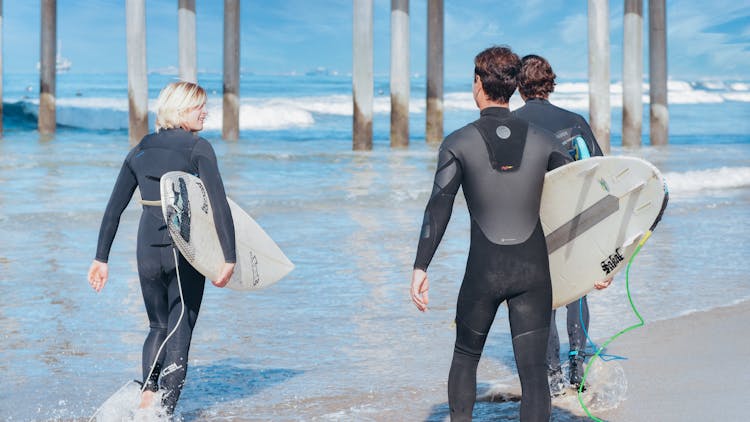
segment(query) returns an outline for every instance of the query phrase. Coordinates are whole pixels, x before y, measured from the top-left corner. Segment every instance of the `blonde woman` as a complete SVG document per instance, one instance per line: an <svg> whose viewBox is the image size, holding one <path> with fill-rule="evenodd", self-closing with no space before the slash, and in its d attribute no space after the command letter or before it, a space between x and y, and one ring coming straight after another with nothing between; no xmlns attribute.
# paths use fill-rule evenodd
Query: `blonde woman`
<svg viewBox="0 0 750 422"><path fill-rule="evenodd" d="M103 288L108 278L108 256L121 216L137 186L140 190L143 206L137 238L137 257L139 277L150 328L143 346L142 360L143 384L140 408L150 406L158 389L163 389L162 404L169 414L173 412L185 380L191 336L198 316L204 290L205 277L196 270L178 253L173 253L174 248L159 206L161 176L168 171L182 171L197 175L205 184L213 209L214 219L226 263L214 285L224 287L231 276L236 262L234 228L215 154L210 143L195 133L203 129L203 122L206 116L206 94L203 88L191 82L176 82L166 86L159 95L155 133L147 135L127 155L118 176L101 224L96 255L88 274L89 283L97 293Z"/></svg>

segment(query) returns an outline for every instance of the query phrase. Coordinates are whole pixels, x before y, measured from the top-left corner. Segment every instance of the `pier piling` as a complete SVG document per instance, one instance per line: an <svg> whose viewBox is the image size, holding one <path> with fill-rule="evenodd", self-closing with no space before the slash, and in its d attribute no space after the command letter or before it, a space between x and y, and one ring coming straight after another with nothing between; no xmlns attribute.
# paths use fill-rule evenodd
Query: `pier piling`
<svg viewBox="0 0 750 422"><path fill-rule="evenodd" d="M623 103L622 144L626 147L641 147L643 105L642 96L643 70L643 0L625 0L623 47Z"/></svg>
<svg viewBox="0 0 750 422"><path fill-rule="evenodd" d="M610 152L611 116L610 93L610 50L609 27L609 13L608 0L588 0L588 41L589 57L588 61L589 89L589 120L594 136L605 154Z"/></svg>
<svg viewBox="0 0 750 422"><path fill-rule="evenodd" d="M650 108L650 145L666 145L668 141L668 129L669 117L667 91L668 93L667 80L666 9L665 0L649 0L649 64Z"/></svg>
<svg viewBox="0 0 750 422"><path fill-rule="evenodd" d="M427 45L427 88L426 111L426 129L425 136L426 142L431 143L441 142L443 138L443 111L444 67L444 0L428 0Z"/></svg>
<svg viewBox="0 0 750 422"><path fill-rule="evenodd" d="M56 12L56 0L42 0L41 5L41 40L40 63L40 90L38 120L38 129L41 136L46 138L54 134L56 130L56 47L57 43L56 36L56 23L57 19Z"/></svg>
<svg viewBox="0 0 750 422"><path fill-rule="evenodd" d="M390 77L391 121L390 135L391 147L406 147L409 143L409 102L410 96L409 57L409 0L391 0L391 54Z"/></svg>
<svg viewBox="0 0 750 422"><path fill-rule="evenodd" d="M196 13L195 0L178 0L178 7L179 68L180 80L197 83L196 48Z"/></svg>
<svg viewBox="0 0 750 422"><path fill-rule="evenodd" d="M223 50L223 113L222 138L226 140L235 141L239 139L239 113L240 109L239 98L240 48L240 0L224 0L224 27Z"/></svg>
<svg viewBox="0 0 750 422"><path fill-rule="evenodd" d="M373 146L373 127L372 129L374 80L373 73L373 0L354 0L353 7L353 57L352 80L353 106L353 150L371 150Z"/></svg>

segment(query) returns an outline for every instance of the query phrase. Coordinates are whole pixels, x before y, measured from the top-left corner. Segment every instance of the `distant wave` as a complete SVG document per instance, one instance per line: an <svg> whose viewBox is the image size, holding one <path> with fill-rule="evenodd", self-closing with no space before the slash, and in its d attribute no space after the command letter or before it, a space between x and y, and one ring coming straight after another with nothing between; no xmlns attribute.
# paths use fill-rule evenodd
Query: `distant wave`
<svg viewBox="0 0 750 422"><path fill-rule="evenodd" d="M84 129L101 130L116 130L128 128L128 106L127 101L113 98L60 98L56 99L56 117L58 125L66 126ZM37 100L28 100L19 102L24 114L35 122L37 118L39 105ZM153 116L149 119L153 121Z"/></svg>
<svg viewBox="0 0 750 422"><path fill-rule="evenodd" d="M668 104L713 104L727 102L750 102L750 84L743 82L728 83L722 82L690 82L670 80L668 84ZM584 82L561 83L556 86L555 91L551 96L551 102L564 108L579 110L586 110L588 106L588 84ZM610 85L610 105L614 108L622 107L622 83L618 82ZM645 105L650 102L649 93L649 84L645 82L642 86L642 100Z"/></svg>
<svg viewBox="0 0 750 422"><path fill-rule="evenodd" d="M318 95L296 96L292 93L284 93L276 97L266 98L242 96L240 106L240 128L244 130L278 130L310 127L316 123L316 116L351 116L353 112L351 93ZM126 97L64 97L57 99L57 120L60 125L91 130L128 130L128 101ZM710 104L728 102L750 103L750 82L700 82L668 81L668 96L670 104ZM584 82L563 82L558 84L551 98L552 102L564 108L583 111L588 108L588 84ZM38 112L38 99L25 99L5 103L6 116L10 114L22 122L35 123ZM476 107L471 92L445 92L443 104L445 111L475 111ZM207 130L221 130L222 101L220 95L214 94L209 98L208 109L209 115L205 123ZM376 95L373 100L373 113L380 115L390 113L390 98L387 93ZM425 99L413 89L409 104L410 113L425 113ZM610 86L610 105L614 108L621 107L622 84L618 82ZM515 109L522 106L523 102L517 94L511 98L510 108ZM643 103L649 103L648 84L643 84ZM149 109L154 111L155 99L149 101ZM154 122L154 113L150 112L150 122Z"/></svg>
<svg viewBox="0 0 750 422"><path fill-rule="evenodd" d="M128 130L128 99L110 98L76 98L58 98L56 102L56 116L58 125L91 130ZM312 125L315 121L311 112L297 106L291 101L282 101L276 100L262 101L247 99L240 103L240 130L274 130L305 127ZM38 100L34 99L9 104L10 111L19 120L35 125L38 114ZM222 113L221 98L211 98L207 105L208 115L204 124L205 130L220 130L222 126ZM155 119L155 100L149 100L149 120L152 126Z"/></svg>
<svg viewBox="0 0 750 422"><path fill-rule="evenodd" d="M750 187L750 167L722 167L715 169L690 171L686 172L673 172L665 173L664 177L670 192L677 194L697 192L703 190L724 189Z"/></svg>
<svg viewBox="0 0 750 422"><path fill-rule="evenodd" d="M17 102L3 103L3 114L4 124L8 126L17 125L21 126L36 125L36 119L35 115L27 113L24 108L23 103L19 101Z"/></svg>

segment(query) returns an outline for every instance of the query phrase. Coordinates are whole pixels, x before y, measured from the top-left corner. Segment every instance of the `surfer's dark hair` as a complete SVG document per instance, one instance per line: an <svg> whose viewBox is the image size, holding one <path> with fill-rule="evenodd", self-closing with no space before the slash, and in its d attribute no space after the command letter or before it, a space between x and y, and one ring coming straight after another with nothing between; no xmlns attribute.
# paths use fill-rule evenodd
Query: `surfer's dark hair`
<svg viewBox="0 0 750 422"><path fill-rule="evenodd" d="M521 61L522 63L518 79L518 88L520 93L527 98L540 98L547 99L554 90L556 74L553 71L551 66L547 60L540 56L531 54L524 57Z"/></svg>
<svg viewBox="0 0 750 422"><path fill-rule="evenodd" d="M489 100L503 103L507 103L515 91L517 83L517 78L520 68L521 62L519 56L512 51L510 47L506 46L494 46L484 50L477 55L474 60L475 67L474 71L475 77L478 77L482 83L482 87Z"/></svg>

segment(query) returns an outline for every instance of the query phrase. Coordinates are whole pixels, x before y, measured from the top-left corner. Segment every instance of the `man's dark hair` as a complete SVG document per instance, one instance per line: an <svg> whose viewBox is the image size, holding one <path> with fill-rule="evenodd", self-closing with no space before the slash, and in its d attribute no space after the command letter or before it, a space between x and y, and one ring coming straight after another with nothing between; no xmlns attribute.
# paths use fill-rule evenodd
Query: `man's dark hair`
<svg viewBox="0 0 750 422"><path fill-rule="evenodd" d="M474 61L475 67L474 73L480 78L484 91L490 100L503 103L507 103L515 91L517 83L517 78L521 65L521 61L518 55L513 52L508 46L494 46L484 50L476 56Z"/></svg>
<svg viewBox="0 0 750 422"><path fill-rule="evenodd" d="M528 98L546 98L554 91L556 74L553 71L548 61L542 57L537 55L528 55L522 58L522 63L518 79L518 84L519 92Z"/></svg>

